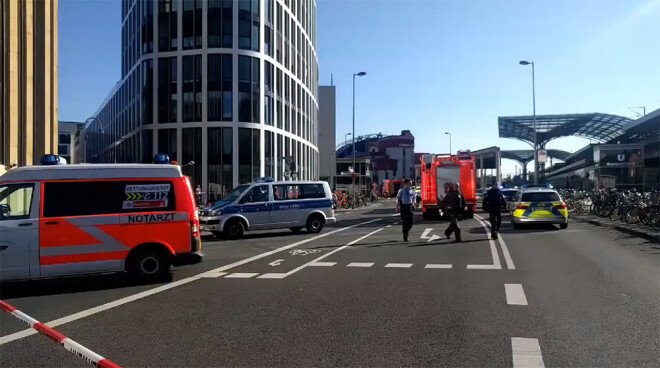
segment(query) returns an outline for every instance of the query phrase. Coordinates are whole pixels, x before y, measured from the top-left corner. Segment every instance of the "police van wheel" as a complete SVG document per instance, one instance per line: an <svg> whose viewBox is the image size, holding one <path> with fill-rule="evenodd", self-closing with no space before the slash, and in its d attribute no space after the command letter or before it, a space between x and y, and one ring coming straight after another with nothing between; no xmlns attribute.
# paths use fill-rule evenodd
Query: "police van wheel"
<svg viewBox="0 0 660 368"><path fill-rule="evenodd" d="M307 222L306 229L311 233L318 233L323 229L324 223L323 219L318 215L314 215L310 216Z"/></svg>
<svg viewBox="0 0 660 368"><path fill-rule="evenodd" d="M564 223L560 224L560 229L567 229L568 225L568 223Z"/></svg>
<svg viewBox="0 0 660 368"><path fill-rule="evenodd" d="M141 280L154 281L166 279L170 274L170 261L168 255L161 251L151 248L150 248L137 252L128 262L128 272L134 277Z"/></svg>
<svg viewBox="0 0 660 368"><path fill-rule="evenodd" d="M237 220L234 220L225 225L223 233L227 238L231 239L235 239L239 238L243 235L244 231L244 228L243 223Z"/></svg>

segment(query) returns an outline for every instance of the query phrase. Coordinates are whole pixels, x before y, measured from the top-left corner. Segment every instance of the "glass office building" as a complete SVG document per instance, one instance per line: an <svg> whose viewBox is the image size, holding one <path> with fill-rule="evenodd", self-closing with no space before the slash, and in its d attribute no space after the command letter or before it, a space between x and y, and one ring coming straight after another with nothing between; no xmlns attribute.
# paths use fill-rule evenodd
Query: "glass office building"
<svg viewBox="0 0 660 368"><path fill-rule="evenodd" d="M297 178L312 179L318 175L317 123L318 107L318 61L316 51L316 0L122 0L122 34L121 51L122 77L98 110L86 129L87 162L126 163L151 162L155 153L165 153L183 165L183 172L212 199L221 196L237 185L261 176L271 176L278 180L284 180L284 157L293 158Z"/></svg>

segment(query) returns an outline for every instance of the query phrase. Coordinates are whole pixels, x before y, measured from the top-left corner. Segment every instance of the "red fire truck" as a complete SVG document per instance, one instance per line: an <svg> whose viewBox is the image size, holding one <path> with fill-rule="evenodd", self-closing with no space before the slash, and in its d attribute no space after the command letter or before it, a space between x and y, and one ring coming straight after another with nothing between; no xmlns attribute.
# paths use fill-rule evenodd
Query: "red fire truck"
<svg viewBox="0 0 660 368"><path fill-rule="evenodd" d="M441 211L440 204L446 193L446 183L459 183L462 194L466 201L468 209L468 218L472 218L476 207L475 161L473 156L468 152L459 152L458 156L446 155L423 155L421 158L421 174L422 210L424 219L438 218Z"/></svg>
<svg viewBox="0 0 660 368"><path fill-rule="evenodd" d="M387 180L383 180L382 192L381 193L383 197L388 198L392 198L396 196L399 190L402 186L403 184L403 180L399 179L391 179Z"/></svg>

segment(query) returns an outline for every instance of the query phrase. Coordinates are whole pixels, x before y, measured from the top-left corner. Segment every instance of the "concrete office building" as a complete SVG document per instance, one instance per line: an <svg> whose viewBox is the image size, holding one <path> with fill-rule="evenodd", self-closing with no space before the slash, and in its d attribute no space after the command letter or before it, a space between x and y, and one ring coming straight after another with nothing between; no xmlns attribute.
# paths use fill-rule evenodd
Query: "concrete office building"
<svg viewBox="0 0 660 368"><path fill-rule="evenodd" d="M318 175L319 157L317 146L318 85L318 62L316 52L316 0L170 0L144 1L126 0L122 3L122 77L95 114L86 131L87 158L92 162L151 162L154 153L166 153L184 165L183 171L213 199L224 194L239 183L248 182L259 176L271 176L277 179L285 179L285 171L292 169L294 178L311 179ZM285 167L283 157L291 157L296 164Z"/></svg>
<svg viewBox="0 0 660 368"><path fill-rule="evenodd" d="M0 62L0 175L13 166L31 165L37 163L43 154L57 153L58 111L58 89L57 85L58 67L58 0L0 0L0 45L1 49Z"/></svg>
<svg viewBox="0 0 660 368"><path fill-rule="evenodd" d="M73 164L85 162L76 148L76 141L80 139L81 133L84 129L84 123L80 122L58 121L58 155L66 159L68 164Z"/></svg>
<svg viewBox="0 0 660 368"><path fill-rule="evenodd" d="M335 86L319 86L319 124L318 129L319 133L318 146L320 159L319 164L319 178L329 182L332 188L335 186L336 168L336 118L336 90Z"/></svg>

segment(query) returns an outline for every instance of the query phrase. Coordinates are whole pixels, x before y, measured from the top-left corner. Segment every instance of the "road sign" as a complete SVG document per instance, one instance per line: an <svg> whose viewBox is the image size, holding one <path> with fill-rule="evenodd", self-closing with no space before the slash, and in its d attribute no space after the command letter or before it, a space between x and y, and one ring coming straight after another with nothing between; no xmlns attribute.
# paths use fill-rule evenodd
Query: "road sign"
<svg viewBox="0 0 660 368"><path fill-rule="evenodd" d="M538 150L538 161L539 163L543 163L547 162L547 151L542 149L540 150Z"/></svg>

